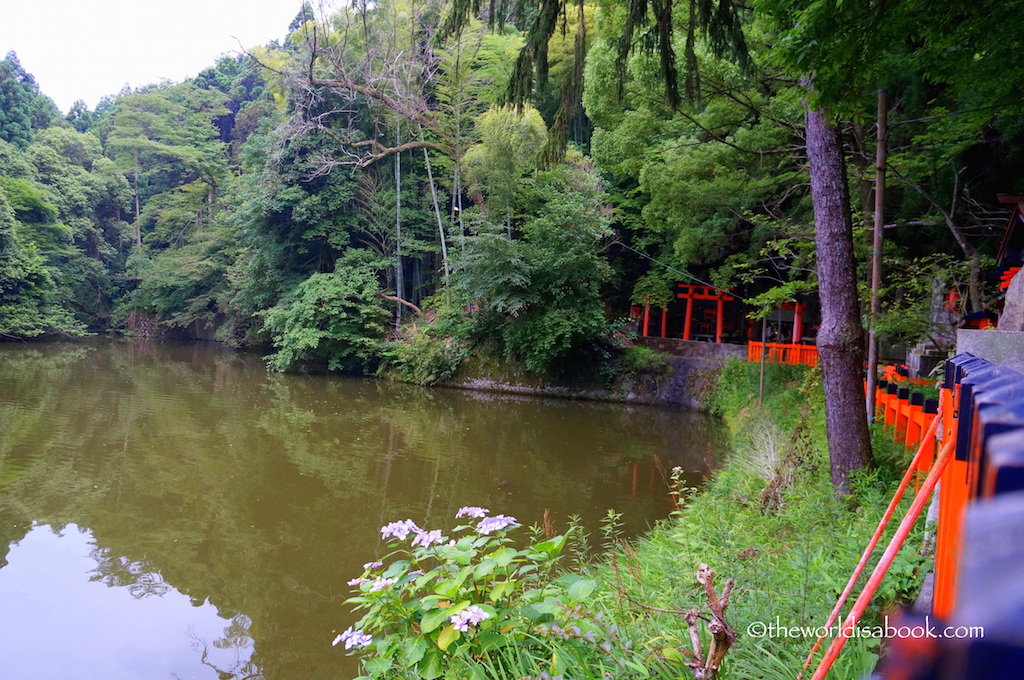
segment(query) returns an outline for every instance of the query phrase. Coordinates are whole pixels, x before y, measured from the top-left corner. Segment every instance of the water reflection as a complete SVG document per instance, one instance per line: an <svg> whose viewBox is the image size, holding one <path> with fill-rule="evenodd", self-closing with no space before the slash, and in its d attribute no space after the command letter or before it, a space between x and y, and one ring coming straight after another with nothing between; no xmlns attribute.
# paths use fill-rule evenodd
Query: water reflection
<svg viewBox="0 0 1024 680"><path fill-rule="evenodd" d="M0 627L0 653L6 678L39 680L89 676L106 680L135 680L153 676L156 668L162 678L240 678L257 671L251 661L252 643L245 617L223 618L211 603L194 604L139 562L131 564L132 584L119 583L109 561L96 565L96 555L102 551L88 531L71 524L61 530L35 525L11 550L9 561L0 578L0 611L5 612Z"/></svg>
<svg viewBox="0 0 1024 680"><path fill-rule="evenodd" d="M547 508L557 523L578 514L592 530L609 507L624 513L627 531L635 534L669 511L664 477L673 465L683 466L696 484L705 470L718 432L715 421L678 411L413 388L367 380L268 375L258 357L231 353L215 346L96 342L82 345L0 345L0 589L4 586L33 525L48 524L67 536L80 534L63 527L88 527L90 578L141 603L185 596L195 608L214 606L221 620L217 633L193 628L190 645L206 671L193 677L341 678L354 676L352 664L330 645L332 629L345 629L354 618L342 604L348 590L344 583L380 550L378 526L407 516L427 528L446 528L460 505L480 505L538 524ZM15 607L4 605L0 634L62 599L61 586L38 587ZM133 643L111 628L99 602L89 622L95 656L133 655ZM1 659L14 659L28 668L54 644L52 633L32 644L3 650ZM153 665L134 677L168 676L162 654L152 653ZM224 663L218 651L247 649L252 652ZM85 663L52 677L69 677Z"/></svg>

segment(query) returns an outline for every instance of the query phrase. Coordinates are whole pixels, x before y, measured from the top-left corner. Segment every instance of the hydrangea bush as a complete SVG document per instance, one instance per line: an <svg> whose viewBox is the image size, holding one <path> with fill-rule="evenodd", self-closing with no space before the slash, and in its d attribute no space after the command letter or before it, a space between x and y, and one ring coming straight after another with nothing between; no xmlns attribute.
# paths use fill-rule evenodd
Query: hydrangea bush
<svg viewBox="0 0 1024 680"><path fill-rule="evenodd" d="M363 656L363 678L489 678L568 675L574 677L625 677L631 674L646 675L646 669L632 657L617 628L584 606L597 590L597 582L574 574L557 575L553 570L573 531L517 549L507 534L521 525L513 517L489 514L487 509L473 506L461 508L455 518L468 520L445 535L439 530L423 530L411 520L394 521L380 529L391 553L383 560L366 563L363 574L348 582L359 594L346 600L365 612L358 623L335 638L334 643Z"/></svg>

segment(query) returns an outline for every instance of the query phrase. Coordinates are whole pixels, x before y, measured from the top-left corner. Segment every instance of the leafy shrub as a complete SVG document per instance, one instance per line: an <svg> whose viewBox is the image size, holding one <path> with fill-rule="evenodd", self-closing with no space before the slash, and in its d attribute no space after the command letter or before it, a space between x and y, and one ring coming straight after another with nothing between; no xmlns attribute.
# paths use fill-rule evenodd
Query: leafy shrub
<svg viewBox="0 0 1024 680"><path fill-rule="evenodd" d="M469 354L468 346L451 336L438 334L432 326L416 328L406 332L401 340L389 343L383 352L387 368L391 369L403 381L421 385L437 385L450 380L456 373L461 363Z"/></svg>
<svg viewBox="0 0 1024 680"><path fill-rule="evenodd" d="M475 338L500 348L509 361L521 361L530 372L547 373L575 352L598 341L606 331L603 302L599 288L611 272L601 252L601 241L611 234L607 197L596 173L579 154L570 154L569 163L547 172L541 172L518 190L524 214L531 215L518 226L522 238L510 239L504 229L484 223L475 236L466 239L466 247L456 271L456 287L477 306L472 321Z"/></svg>
<svg viewBox="0 0 1024 680"><path fill-rule="evenodd" d="M358 251L352 251L338 262L334 272L314 274L300 284L277 305L260 313L277 349L276 353L267 358L274 369L285 371L304 361L324 361L330 370L352 370L364 367L375 359L384 330L383 320L389 316L378 296L379 284L370 260Z"/></svg>
<svg viewBox="0 0 1024 680"><path fill-rule="evenodd" d="M654 371L662 369L666 364L665 356L647 347L631 346L623 348L618 360L618 368L621 373L628 375L635 375L644 371Z"/></svg>
<svg viewBox="0 0 1024 680"><path fill-rule="evenodd" d="M363 654L364 678L498 678L563 676L569 678L650 677L650 669L605 614L592 612L586 604L600 587L597 581L574 574L557 575L556 566L574 530L516 549L507 533L518 525L515 519L502 515L489 516L484 508L465 507L456 515L479 521L454 527L452 538L437 530L422 530L408 519L383 526L381 535L388 540L390 564L378 560L365 564L363 575L348 582L360 592L348 601L366 612L357 624L339 635L334 642Z"/></svg>

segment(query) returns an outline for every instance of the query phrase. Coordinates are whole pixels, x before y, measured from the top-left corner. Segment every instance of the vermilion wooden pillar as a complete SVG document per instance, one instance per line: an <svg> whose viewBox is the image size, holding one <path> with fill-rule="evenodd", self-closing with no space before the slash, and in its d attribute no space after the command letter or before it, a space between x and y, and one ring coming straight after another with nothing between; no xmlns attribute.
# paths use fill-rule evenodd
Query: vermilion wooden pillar
<svg viewBox="0 0 1024 680"><path fill-rule="evenodd" d="M648 337L649 330L650 314L650 303L644 305L643 328L642 337Z"/></svg>
<svg viewBox="0 0 1024 680"><path fill-rule="evenodd" d="M724 302L723 295L719 292L717 296L716 307L716 343L721 344L723 332Z"/></svg>
<svg viewBox="0 0 1024 680"><path fill-rule="evenodd" d="M667 308L662 308L661 333L661 337L666 339L667 335Z"/></svg>
<svg viewBox="0 0 1024 680"><path fill-rule="evenodd" d="M794 306L794 320L792 344L801 344L803 332L802 313L805 306L799 302L796 302Z"/></svg>
<svg viewBox="0 0 1024 680"><path fill-rule="evenodd" d="M693 312L693 296L691 291L686 294L686 307L683 337L684 340L691 340L692 310Z"/></svg>

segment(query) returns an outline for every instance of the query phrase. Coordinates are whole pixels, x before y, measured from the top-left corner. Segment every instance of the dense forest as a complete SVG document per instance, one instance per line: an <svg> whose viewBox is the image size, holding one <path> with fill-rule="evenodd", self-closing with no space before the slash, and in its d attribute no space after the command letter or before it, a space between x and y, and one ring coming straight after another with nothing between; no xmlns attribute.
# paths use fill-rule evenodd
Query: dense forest
<svg viewBox="0 0 1024 680"><path fill-rule="evenodd" d="M822 130L835 133L837 178L824 191L842 208L856 267L845 297L867 308L874 196L877 90L884 88L889 122L882 305L879 314L853 313L883 336L907 343L941 339L933 300L957 286L963 315L999 305L985 279L1008 216L996 195L1021 191L1024 132L1011 3L868 3L856 8L820 0L664 4L660 2L519 3L514 7L434 0L382 0L328 12L306 4L282 41L223 58L192 79L122 91L89 110L81 101L63 115L11 52L0 63L0 339L110 332L212 337L241 346L270 347L269 364L284 371L311 364L344 371L388 370L421 384L445 380L472 351L485 350L541 374L573 365L605 370L620 361L630 304L668 304L676 282L700 281L731 289L757 313L794 299L816 305L823 258L839 259L815 228L815 149Z"/></svg>

